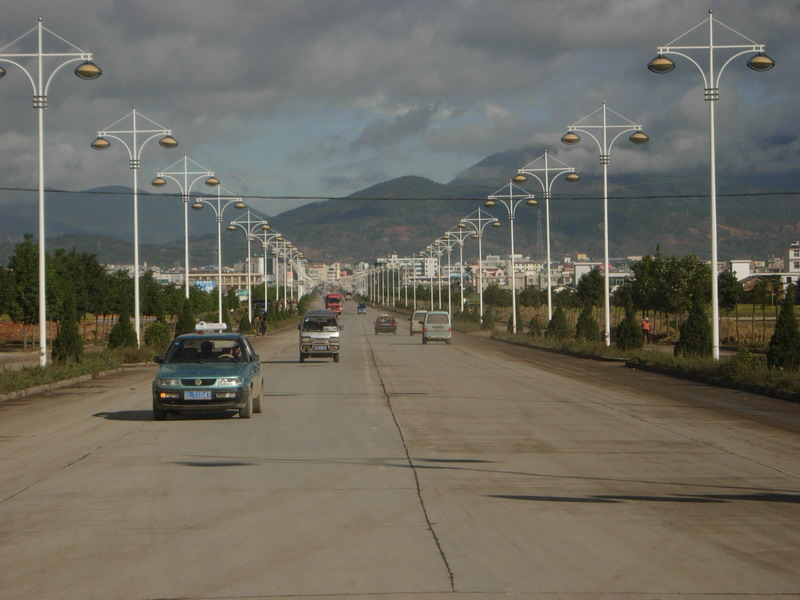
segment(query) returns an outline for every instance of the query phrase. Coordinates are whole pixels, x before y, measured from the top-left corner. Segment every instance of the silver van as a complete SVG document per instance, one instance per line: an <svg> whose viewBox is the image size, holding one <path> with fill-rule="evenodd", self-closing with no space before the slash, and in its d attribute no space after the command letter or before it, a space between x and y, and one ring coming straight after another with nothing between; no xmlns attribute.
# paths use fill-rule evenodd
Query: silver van
<svg viewBox="0 0 800 600"><path fill-rule="evenodd" d="M452 327L449 313L445 311L427 311L423 319L422 336L422 343L426 344L430 341L443 341L447 344L451 344Z"/></svg>
<svg viewBox="0 0 800 600"><path fill-rule="evenodd" d="M313 309L306 312L301 322L298 326L299 332L299 362L303 362L308 357L331 357L335 362L339 363L340 339L340 332L343 328L338 323L336 315L331 310L321 309Z"/></svg>

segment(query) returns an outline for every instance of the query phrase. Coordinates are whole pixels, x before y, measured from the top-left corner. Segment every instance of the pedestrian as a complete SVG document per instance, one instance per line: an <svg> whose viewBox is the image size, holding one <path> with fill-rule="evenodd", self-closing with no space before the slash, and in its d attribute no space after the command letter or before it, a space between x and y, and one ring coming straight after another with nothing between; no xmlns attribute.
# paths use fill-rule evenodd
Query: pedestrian
<svg viewBox="0 0 800 600"><path fill-rule="evenodd" d="M261 333L261 321L260 316L256 315L253 320L252 326L256 336L259 336Z"/></svg>
<svg viewBox="0 0 800 600"><path fill-rule="evenodd" d="M645 343L650 343L651 326L650 321L648 317L644 317L641 323L641 329L644 337Z"/></svg>

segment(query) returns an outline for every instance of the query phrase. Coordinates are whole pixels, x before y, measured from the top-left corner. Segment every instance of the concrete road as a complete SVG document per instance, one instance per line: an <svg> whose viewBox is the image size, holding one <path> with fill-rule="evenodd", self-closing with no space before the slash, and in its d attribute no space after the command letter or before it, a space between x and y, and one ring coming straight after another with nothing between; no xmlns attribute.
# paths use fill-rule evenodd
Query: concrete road
<svg viewBox="0 0 800 600"><path fill-rule="evenodd" d="M156 365L0 406L0 599L322 598L400 600L573 599L800 598L800 405L634 372L615 364L578 360L458 335L452 345L419 343L402 321L398 335L373 335L374 313L356 317L354 304L347 303L342 360L297 360L296 329L256 339L267 381L266 410L249 420L216 416L171 417L166 422L151 421L149 387Z"/></svg>

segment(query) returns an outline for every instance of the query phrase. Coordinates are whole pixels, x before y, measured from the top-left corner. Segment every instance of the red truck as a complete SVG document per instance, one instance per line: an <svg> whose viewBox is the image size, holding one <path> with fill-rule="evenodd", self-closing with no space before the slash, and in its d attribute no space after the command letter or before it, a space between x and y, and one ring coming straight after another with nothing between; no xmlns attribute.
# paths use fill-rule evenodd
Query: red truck
<svg viewBox="0 0 800 600"><path fill-rule="evenodd" d="M326 309L332 311L337 315L341 315L343 310L343 298L342 294L338 293L331 293L325 296L325 305Z"/></svg>

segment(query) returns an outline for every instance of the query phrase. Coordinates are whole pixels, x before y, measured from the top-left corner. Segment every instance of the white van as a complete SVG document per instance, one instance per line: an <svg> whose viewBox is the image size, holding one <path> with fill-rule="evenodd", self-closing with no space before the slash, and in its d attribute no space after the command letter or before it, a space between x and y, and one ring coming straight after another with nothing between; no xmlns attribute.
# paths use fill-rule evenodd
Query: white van
<svg viewBox="0 0 800 600"><path fill-rule="evenodd" d="M443 341L447 344L451 344L452 327L449 313L445 311L426 311L423 321L422 336L422 343L426 344L430 341Z"/></svg>
<svg viewBox="0 0 800 600"><path fill-rule="evenodd" d="M426 312L425 310L416 310L409 319L410 323L410 335L414 336L413 335L417 333L422 333L423 327L423 322Z"/></svg>
<svg viewBox="0 0 800 600"><path fill-rule="evenodd" d="M323 309L313 309L306 312L298 329L300 330L299 337L299 362L303 362L308 357L328 357L333 358L334 362L339 362L340 341L340 331L342 327L338 324L336 316L332 311Z"/></svg>

